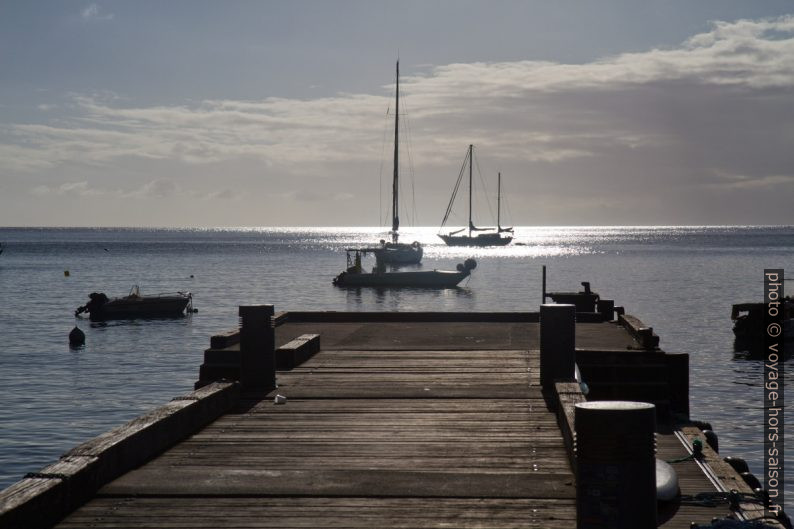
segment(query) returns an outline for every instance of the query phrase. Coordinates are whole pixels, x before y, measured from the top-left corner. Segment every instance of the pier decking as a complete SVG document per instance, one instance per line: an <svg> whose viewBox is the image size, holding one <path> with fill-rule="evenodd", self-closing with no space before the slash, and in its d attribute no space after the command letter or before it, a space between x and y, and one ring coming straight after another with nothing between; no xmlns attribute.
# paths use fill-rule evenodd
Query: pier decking
<svg viewBox="0 0 794 529"><path fill-rule="evenodd" d="M240 394L236 383L223 382L198 390L226 394L230 405L217 419L130 471L102 485L89 500L55 525L60 529L96 527L131 528L159 527L366 528L486 527L499 528L576 528L576 488L568 435L560 423L577 399L578 383L569 392L544 393L540 387L537 314L429 315L413 314L295 313L281 316L275 339L277 347L307 333L320 334L321 350L296 368L277 372L278 390ZM576 324L577 353L618 357L623 354L648 355L656 372L665 354L646 350L640 340L614 322ZM691 460L675 464L683 496L726 488L750 490L708 447L703 466ZM691 520L702 523L732 514L727 505L711 507L678 501L659 509L660 527L689 528ZM675 402L668 402L657 435L657 457L670 460L687 456L689 443L699 430L674 428ZM206 358L239 355L239 344L221 342ZM643 392L667 382L649 381ZM274 404L276 394L286 396L286 404ZM642 366L631 364L628 369L642 374ZM613 361L612 372L627 367ZM629 384L620 391L638 391ZM87 453L76 448L71 457Z"/></svg>

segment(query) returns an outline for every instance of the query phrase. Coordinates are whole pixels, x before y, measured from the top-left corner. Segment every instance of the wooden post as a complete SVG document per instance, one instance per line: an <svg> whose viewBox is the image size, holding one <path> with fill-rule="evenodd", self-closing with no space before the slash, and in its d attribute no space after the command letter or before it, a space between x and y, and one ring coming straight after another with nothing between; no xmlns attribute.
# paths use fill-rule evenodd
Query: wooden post
<svg viewBox="0 0 794 529"><path fill-rule="evenodd" d="M274 311L273 305L239 306L240 326L240 380L244 390L269 390L276 388L275 353L275 343L273 319Z"/></svg>
<svg viewBox="0 0 794 529"><path fill-rule="evenodd" d="M655 529L657 525L657 515L655 445L655 406L649 403L620 401L594 401L575 404L576 454L577 470L576 483L577 529L609 528L614 529Z"/></svg>
<svg viewBox="0 0 794 529"><path fill-rule="evenodd" d="M575 348L575 320L576 310L574 305L566 304L542 304L540 308L540 373L541 383L544 391L553 390L555 380L574 380Z"/></svg>
<svg viewBox="0 0 794 529"><path fill-rule="evenodd" d="M546 265L542 265L542 299L541 303L544 304L546 303L547 295L546 269Z"/></svg>
<svg viewBox="0 0 794 529"><path fill-rule="evenodd" d="M667 378L670 390L670 406L672 412L689 419L689 354L685 353L666 353L664 356L667 367L668 376Z"/></svg>
<svg viewBox="0 0 794 529"><path fill-rule="evenodd" d="M599 299L597 303L597 308L598 312L602 314L604 321L611 321L615 319L614 316L615 308L614 304L614 300L604 299Z"/></svg>

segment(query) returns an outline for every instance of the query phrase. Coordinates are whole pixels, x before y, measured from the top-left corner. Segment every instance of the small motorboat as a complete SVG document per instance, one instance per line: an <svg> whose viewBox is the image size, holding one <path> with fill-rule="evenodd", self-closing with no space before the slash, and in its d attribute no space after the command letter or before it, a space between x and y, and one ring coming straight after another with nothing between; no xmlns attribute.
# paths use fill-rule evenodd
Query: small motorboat
<svg viewBox="0 0 794 529"><path fill-rule="evenodd" d="M764 318L767 306L763 303L742 303L732 305L731 318L734 322L733 331L736 339L735 344L735 350L746 350L756 356L765 355L764 340L767 330L765 326ZM782 341L784 353L789 354L794 353L794 299L785 296L781 303L782 326L779 330L779 337Z"/></svg>
<svg viewBox="0 0 794 529"><path fill-rule="evenodd" d="M463 264L458 264L456 271L433 270L425 271L388 272L380 262L370 273L362 271L362 256L368 253L374 253L379 249L373 248L346 249L348 268L333 279L333 284L340 287L411 288L454 288L464 279L470 276L471 272L476 266L476 261L468 258Z"/></svg>
<svg viewBox="0 0 794 529"><path fill-rule="evenodd" d="M192 295L188 292L164 293L152 295L141 295L139 287L135 284L127 296L109 299L104 293L93 293L89 294L90 301L75 311L75 317L83 313L88 313L91 320L103 320L114 319L172 317L181 316L187 308L188 312L192 312Z"/></svg>

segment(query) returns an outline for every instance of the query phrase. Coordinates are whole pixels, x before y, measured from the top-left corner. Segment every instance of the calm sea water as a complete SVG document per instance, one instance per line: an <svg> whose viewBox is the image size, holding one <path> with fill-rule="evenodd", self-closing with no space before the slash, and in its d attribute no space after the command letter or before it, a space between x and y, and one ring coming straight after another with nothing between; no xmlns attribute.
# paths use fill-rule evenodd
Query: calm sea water
<svg viewBox="0 0 794 529"><path fill-rule="evenodd" d="M549 290L574 290L586 279L604 298L611 298L657 330L663 350L691 353L691 404L693 418L711 421L720 438L721 454L746 457L754 474L762 473L762 363L734 355L730 316L731 303L762 300L764 268L788 268L794 276L794 227L630 227L517 228L515 246L476 250L448 248L435 236L435 229L408 229L405 241L420 240L425 246L424 269L451 268L469 256L480 263L472 278L459 289L440 291L393 290L384 292L344 290L333 287L330 280L345 266L343 248L377 241L386 234L379 228L207 229L0 229L5 251L0 257L0 355L0 489L37 470L73 446L192 389L210 335L236 327L238 304L274 303L277 310L417 310L450 311L536 310L541 301L541 265L548 265ZM145 293L192 291L198 314L174 320L91 323L73 318L74 309L86 302L89 292L102 291L112 297L126 294L134 283ZM66 336L76 324L86 333L86 346L71 350ZM790 475L794 477L794 456L786 459Z"/></svg>

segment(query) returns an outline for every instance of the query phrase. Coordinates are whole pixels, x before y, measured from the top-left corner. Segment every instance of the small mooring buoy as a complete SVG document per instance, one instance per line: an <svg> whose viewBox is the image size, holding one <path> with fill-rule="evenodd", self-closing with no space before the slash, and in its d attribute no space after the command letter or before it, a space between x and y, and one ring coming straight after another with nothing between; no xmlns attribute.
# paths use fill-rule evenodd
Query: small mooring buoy
<svg viewBox="0 0 794 529"><path fill-rule="evenodd" d="M75 326L69 334L69 340L70 346L75 347L81 346L85 344L85 335L82 330Z"/></svg>
<svg viewBox="0 0 794 529"><path fill-rule="evenodd" d="M70 274L69 270L64 270L64 276L69 278Z"/></svg>

